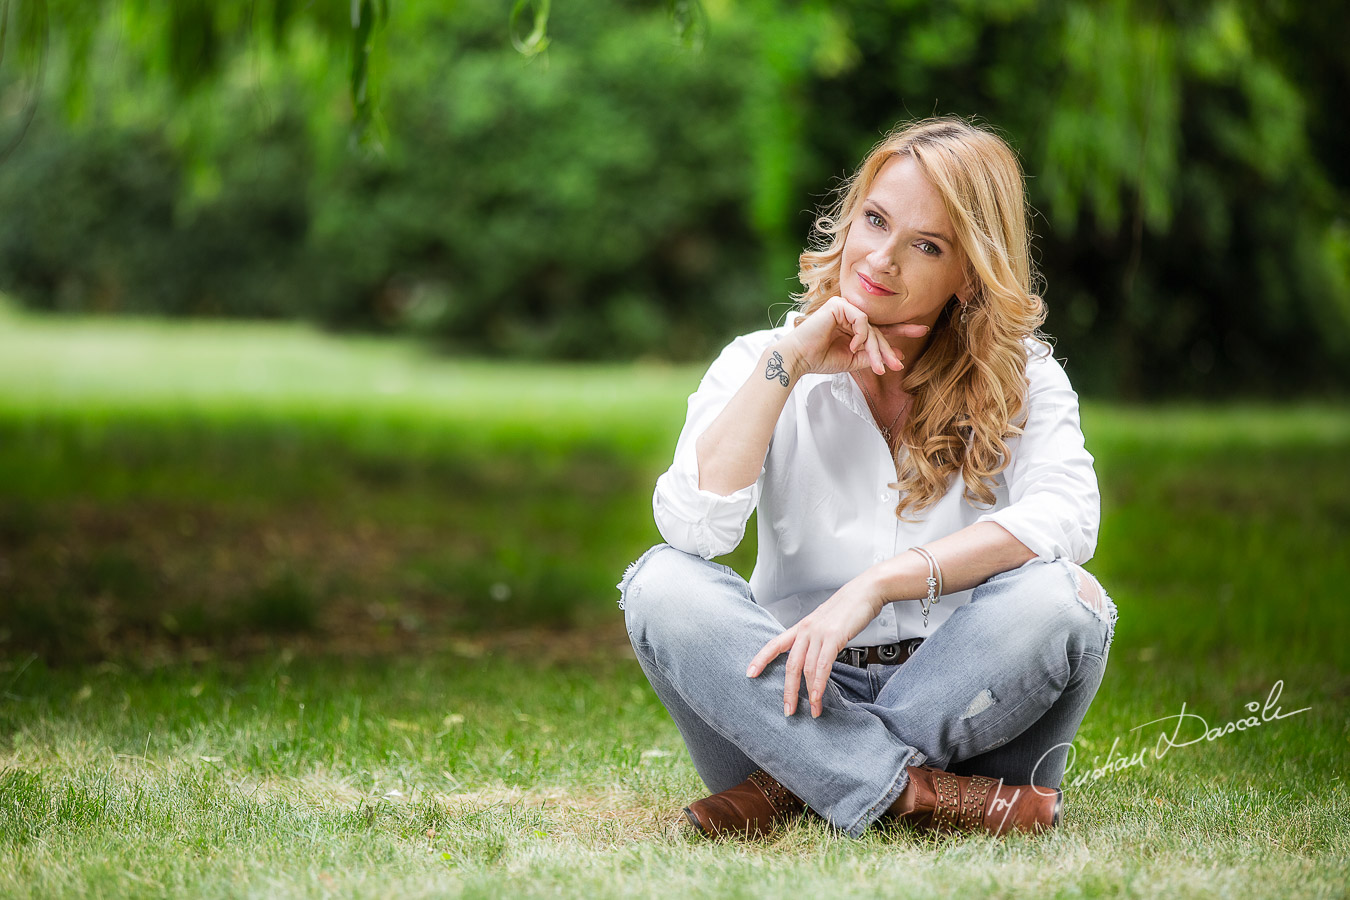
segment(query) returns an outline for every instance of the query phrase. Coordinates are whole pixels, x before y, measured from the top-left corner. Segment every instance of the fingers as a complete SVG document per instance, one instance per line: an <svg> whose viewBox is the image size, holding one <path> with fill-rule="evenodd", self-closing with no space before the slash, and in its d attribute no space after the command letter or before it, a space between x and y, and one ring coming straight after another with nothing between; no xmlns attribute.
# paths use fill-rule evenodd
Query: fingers
<svg viewBox="0 0 1350 900"><path fill-rule="evenodd" d="M869 364L875 374L883 376L886 372L886 365L880 347L881 338L874 329L869 329L866 345Z"/></svg>
<svg viewBox="0 0 1350 900"><path fill-rule="evenodd" d="M879 342L888 367L894 371L899 371L904 368L902 358L898 352L894 350L886 339L883 336L879 338Z"/></svg>
<svg viewBox="0 0 1350 900"><path fill-rule="evenodd" d="M758 677L769 663L786 651L787 656L783 696L785 717L794 715L799 704L801 684L805 677L807 688L807 697L812 718L818 718L823 712L823 697L840 647L834 647L831 641L817 636L807 636L799 633L799 625L792 628L770 641L758 652L747 668L747 677Z"/></svg>
<svg viewBox="0 0 1350 900"><path fill-rule="evenodd" d="M827 636L812 639L804 660L803 672L806 682L812 717L817 719L823 712L823 697L833 671L833 665L844 645L843 641Z"/></svg>
<svg viewBox="0 0 1350 900"><path fill-rule="evenodd" d="M749 665L746 672L747 677L758 677L767 665L785 651L789 651L784 687L784 715L789 716L795 713L798 701L799 691L808 643L804 641L797 641L798 627L794 626L769 642L758 652Z"/></svg>
<svg viewBox="0 0 1350 900"><path fill-rule="evenodd" d="M817 676L819 662L822 656L820 642L812 641L804 658L803 673L806 679L810 711L813 718L818 718L821 711L821 700L825 684Z"/></svg>
<svg viewBox="0 0 1350 900"><path fill-rule="evenodd" d="M809 647L805 641L795 641L788 656L784 687L784 716L790 716L794 714L797 707L806 651Z"/></svg>
<svg viewBox="0 0 1350 900"><path fill-rule="evenodd" d="M797 630L795 626L770 641L759 651L749 664L746 673L747 677L758 677L767 665L792 646Z"/></svg>
<svg viewBox="0 0 1350 900"><path fill-rule="evenodd" d="M851 352L856 354L865 347L870 336L871 330L866 314L860 309L846 302L842 302L840 308L848 325L853 333L849 346Z"/></svg>
<svg viewBox="0 0 1350 900"><path fill-rule="evenodd" d="M902 358L875 329L870 329L861 349L853 352L850 369L855 370L869 367L876 375L884 375L888 370L897 372L904 368Z"/></svg>
<svg viewBox="0 0 1350 900"><path fill-rule="evenodd" d="M895 323L875 326L885 337L892 338L902 337L907 338L921 338L929 332L929 326L912 323Z"/></svg>
<svg viewBox="0 0 1350 900"><path fill-rule="evenodd" d="M854 330L849 347L855 358L855 364L868 365L876 375L884 375L888 368L898 372L903 366L901 359L888 342L883 331L870 323L865 312L845 301L841 306L850 327ZM909 331L920 329L920 334L927 332L927 326L900 326Z"/></svg>
<svg viewBox="0 0 1350 900"><path fill-rule="evenodd" d="M918 338L928 333L928 326L910 323L903 323L875 326L869 320L866 312L843 297L832 297L815 315L821 316L812 332L811 341L823 342L814 351L813 371L833 372L869 368L879 376L904 369L903 357L889 342L901 338ZM848 355L840 360L840 354L846 342Z"/></svg>
<svg viewBox="0 0 1350 900"><path fill-rule="evenodd" d="M832 671L832 666L838 651L830 649L829 642L817 636L808 637L799 635L788 658L784 689L784 715L789 716L795 713L799 700L800 688L804 677L806 682L809 707L812 718L819 718L823 711L823 696Z"/></svg>
<svg viewBox="0 0 1350 900"><path fill-rule="evenodd" d="M818 718L823 713L823 695L831 674L834 661L838 654L837 650L832 652L826 644L817 648L816 659L807 667L807 683L811 706L811 711L813 718Z"/></svg>

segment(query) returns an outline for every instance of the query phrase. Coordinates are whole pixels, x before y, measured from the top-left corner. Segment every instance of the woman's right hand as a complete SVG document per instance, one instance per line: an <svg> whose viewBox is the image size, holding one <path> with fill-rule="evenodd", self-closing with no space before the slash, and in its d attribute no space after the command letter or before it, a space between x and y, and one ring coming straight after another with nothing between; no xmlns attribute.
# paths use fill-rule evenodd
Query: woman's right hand
<svg viewBox="0 0 1350 900"><path fill-rule="evenodd" d="M796 375L848 372L869 368L878 375L884 375L887 370L900 371L903 367L902 357L889 343L888 336L918 338L928 333L928 326L912 324L876 326L869 321L865 312L842 297L837 296L830 299L785 336L779 343L779 349Z"/></svg>

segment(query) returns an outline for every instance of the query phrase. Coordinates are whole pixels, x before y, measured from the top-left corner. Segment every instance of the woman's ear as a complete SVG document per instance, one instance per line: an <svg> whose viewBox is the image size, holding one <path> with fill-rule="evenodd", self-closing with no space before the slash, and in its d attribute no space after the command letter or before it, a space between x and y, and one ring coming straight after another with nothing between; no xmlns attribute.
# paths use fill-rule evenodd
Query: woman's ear
<svg viewBox="0 0 1350 900"><path fill-rule="evenodd" d="M969 304L973 299L976 293L976 278L973 273L967 272L966 278L963 284L957 291L955 295L962 304Z"/></svg>

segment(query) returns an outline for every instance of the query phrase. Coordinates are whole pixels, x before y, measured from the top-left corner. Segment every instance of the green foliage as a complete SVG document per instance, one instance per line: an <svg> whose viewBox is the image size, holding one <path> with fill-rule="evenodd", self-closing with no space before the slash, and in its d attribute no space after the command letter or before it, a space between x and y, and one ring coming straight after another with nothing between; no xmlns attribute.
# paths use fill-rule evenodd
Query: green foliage
<svg viewBox="0 0 1350 900"><path fill-rule="evenodd" d="M1330 387L1350 375L1344 288L1350 269L1329 247L1350 210L1340 146L1346 132L1319 77L1345 69L1343 53L1318 57L1310 31L1350 27L1342 7L1309 3L1268 6L1219 2L1162 5L1124 0L1101 3L963 3L936 7L899 0L890 4L846 6L855 53L847 73L813 79L805 106L824 118L802 138L826 171L849 167L901 109L914 116L934 112L982 116L1009 136L1030 175L1030 201L1039 214L1037 255L1048 281L1049 324L1079 389L1127 396L1288 390L1292 385ZM1269 359L1282 360L1278 387L1262 374Z"/></svg>
<svg viewBox="0 0 1350 900"><path fill-rule="evenodd" d="M186 163L160 133L148 127L74 134L40 124L14 159L0 170L0 195L9 214L0 221L0 242L4 245L9 280L54 309L260 316L292 315L296 293L304 290L309 264L303 248L308 212L303 194L294 187L306 177L305 143L295 138L296 124L279 121L246 146L236 144L216 159L213 176L226 185L212 199L193 201L184 189Z"/></svg>
<svg viewBox="0 0 1350 900"><path fill-rule="evenodd" d="M495 16L460 22L453 41L390 41L407 66L387 79L385 110L392 128L418 132L419 144L391 147L388 157L338 171L318 192L330 199L319 212L314 231L332 248L328 267L348 266L347 284L370 284L382 291L374 310L360 293L337 299L340 315L410 324L482 350L580 357L655 350L678 355L705 352L709 345L693 324L726 315L743 324L763 308L752 292L755 272L738 271L738 260L754 260L756 244L736 215L743 202L748 161L736 123L740 77L729 61L695 57L671 45L667 23L659 15L634 20L622 29L605 28L602 9L568 22L567 39L535 62L509 61L490 42L501 27ZM695 125L683 113L703 109Z"/></svg>
<svg viewBox="0 0 1350 900"><path fill-rule="evenodd" d="M387 35L387 51L401 61L381 82L383 117L403 139L376 155L332 152L340 132L306 113L326 89L321 71L281 72L264 65L265 96L250 82L228 80L208 97L162 100L176 105L185 129L164 133L160 101L146 102L108 132L106 120L70 128L41 121L11 165L0 169L0 203L22 212L0 224L0 271L21 297L51 308L278 316L298 313L338 324L412 329L491 352L582 357L656 352L679 357L708 353L721 333L702 324L726 319L742 328L763 320L755 235L737 216L745 202L750 162L737 121L743 80L728 44L717 57L695 55L671 43L670 23L658 11L610 29L604 8L577 10L555 22L568 42L530 64L500 47L502 20L495 3L464 4L454 16L406 7L409 30ZM672 97L703 111L694 128ZM239 76L250 77L248 59L239 59Z"/></svg>
<svg viewBox="0 0 1350 900"><path fill-rule="evenodd" d="M352 111L353 139L362 144L369 139L374 112L369 80L369 63L376 34L389 17L388 0L354 0L348 12L344 3L300 3L296 0L179 0L165 5L138 0L4 0L0 5L0 61L4 61L7 25L12 13L15 26L10 44L22 55L19 65L9 67L21 77L40 83L51 46L65 53L67 69L61 85L70 108L84 112L94 65L107 59L100 49L112 33L119 50L130 53L134 66L165 78L180 97L215 82L235 56L249 51L251 43L268 40L274 48L286 51L295 32L321 37L327 44L344 48L350 60L347 87Z"/></svg>
<svg viewBox="0 0 1350 900"><path fill-rule="evenodd" d="M25 109L42 33L50 33L46 104L0 176L0 284L35 307L247 316L299 316L346 327L416 331L477 352L570 357L705 357L730 334L761 326L784 311L815 201L898 119L936 112L978 116L1000 128L1020 152L1029 175L1053 332L1079 389L1130 396L1333 388L1350 376L1349 131L1337 107L1350 87L1350 66L1333 37L1350 29L1345 4L1111 0L837 3L479 0L300 5L290 0L159 5L110 0L88 7L55 1L14 5L16 56L0 70L4 109ZM1278 382L1256 362L1280 359Z"/></svg>

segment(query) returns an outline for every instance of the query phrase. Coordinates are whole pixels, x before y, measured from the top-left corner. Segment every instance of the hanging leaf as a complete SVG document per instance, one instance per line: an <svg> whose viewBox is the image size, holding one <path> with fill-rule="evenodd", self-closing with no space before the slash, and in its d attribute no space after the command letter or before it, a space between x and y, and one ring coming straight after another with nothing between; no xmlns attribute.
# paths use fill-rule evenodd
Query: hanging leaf
<svg viewBox="0 0 1350 900"><path fill-rule="evenodd" d="M670 0L669 5L670 17L676 38L687 48L701 50L706 39L708 28L708 17L701 0Z"/></svg>
<svg viewBox="0 0 1350 900"><path fill-rule="evenodd" d="M353 145L369 150L380 151L380 146L376 132L376 113L369 81L370 56L373 48L373 34L382 17L387 17L387 3L373 0L351 0L351 17L352 37L349 88L354 111L352 134Z"/></svg>
<svg viewBox="0 0 1350 900"><path fill-rule="evenodd" d="M0 0L0 62L4 61L7 47L12 39L17 48L16 59L20 71L31 73L17 124L12 130L9 122L0 118L0 163L4 162L22 141L34 119L44 80L48 51L50 25L46 2L20 3L13 22L13 32L11 36L11 3L7 0Z"/></svg>
<svg viewBox="0 0 1350 900"><path fill-rule="evenodd" d="M272 9L272 14L270 18L270 30L274 48L281 49L284 45L286 35L295 11L295 0L275 0Z"/></svg>
<svg viewBox="0 0 1350 900"><path fill-rule="evenodd" d="M9 21L10 5L9 0L0 0L0 64L3 64L9 27Z"/></svg>
<svg viewBox="0 0 1350 900"><path fill-rule="evenodd" d="M216 19L216 11L212 3L201 0L179 0L170 6L169 35L169 69L175 85L181 92L186 92L216 74L220 57L220 36Z"/></svg>
<svg viewBox="0 0 1350 900"><path fill-rule="evenodd" d="M516 0L509 19L509 29L512 42L516 50L526 56L535 56L547 49L548 44L547 27L550 8L550 0ZM533 12L531 29L528 35L522 36L523 24L531 10Z"/></svg>

